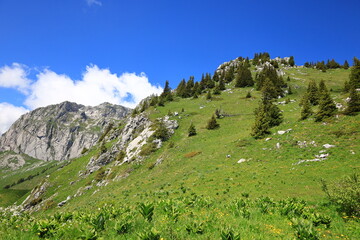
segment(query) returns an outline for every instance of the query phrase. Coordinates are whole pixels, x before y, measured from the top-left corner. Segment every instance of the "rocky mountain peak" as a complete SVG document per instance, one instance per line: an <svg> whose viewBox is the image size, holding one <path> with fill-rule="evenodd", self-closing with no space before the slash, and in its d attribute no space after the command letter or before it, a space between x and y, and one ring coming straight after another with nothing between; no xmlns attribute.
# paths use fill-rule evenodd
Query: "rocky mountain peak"
<svg viewBox="0 0 360 240"><path fill-rule="evenodd" d="M44 160L63 160L73 158L79 156L84 148L89 148L96 143L102 132L102 127L113 121L120 120L127 116L131 109L121 106L108 103L103 103L97 106L86 106L72 102L67 101L59 104L50 105L46 107L39 108L23 115L11 126L9 130L0 137L0 150L11 150L20 153L25 153L32 157Z"/></svg>

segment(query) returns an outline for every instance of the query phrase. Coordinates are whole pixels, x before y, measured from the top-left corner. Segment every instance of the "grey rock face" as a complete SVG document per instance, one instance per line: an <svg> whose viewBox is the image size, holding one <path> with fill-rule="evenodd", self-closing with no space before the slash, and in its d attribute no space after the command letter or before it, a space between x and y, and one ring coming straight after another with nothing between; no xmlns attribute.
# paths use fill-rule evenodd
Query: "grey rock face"
<svg viewBox="0 0 360 240"><path fill-rule="evenodd" d="M102 128L110 122L114 120L120 120L130 113L130 109L122 106L105 103L94 107L86 106L70 102L64 102L58 104L36 109L20 117L11 127L8 131L1 136L0 141L0 150L11 150L20 153L25 153L32 157L44 160L63 160L78 157L84 147L89 148L95 144L102 132Z"/></svg>

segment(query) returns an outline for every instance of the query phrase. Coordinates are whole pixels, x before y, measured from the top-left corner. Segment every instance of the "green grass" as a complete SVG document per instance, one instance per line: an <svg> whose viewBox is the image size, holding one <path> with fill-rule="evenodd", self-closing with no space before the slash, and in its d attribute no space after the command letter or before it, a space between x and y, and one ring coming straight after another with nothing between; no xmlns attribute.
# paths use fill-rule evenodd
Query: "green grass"
<svg viewBox="0 0 360 240"><path fill-rule="evenodd" d="M170 226L166 216L155 206L155 222L146 224L136 215L134 234L127 236L115 236L111 229L100 234L107 239L117 238L132 239L137 238L138 233L153 227L157 230L164 229L160 234L166 239L171 238L171 232L175 232L179 239L212 239L220 238L220 233L227 224L245 239L273 239L277 238L288 239L294 238L294 228L289 224L290 220L278 213L279 209L274 210L273 214L262 214L256 206L257 199L267 196L278 202L284 199L296 197L308 201L307 206L331 217L334 223L330 229L321 228L317 231L323 238L330 239L336 238L353 239L359 238L359 225L356 219L345 223L332 206L328 206L325 196L321 189L321 180L329 181L359 172L360 165L358 160L360 151L359 130L360 115L348 117L341 115L328 120L324 123L315 123L313 118L300 122L300 108L299 103L309 81L313 79L318 82L323 78L335 101L343 104L347 95L341 92L344 83L348 78L350 70L337 69L324 72L312 69L291 69L285 70L292 80L288 83L295 93L279 100L291 99L296 101L279 106L284 115L284 121L281 125L271 129L270 141L252 139L250 134L254 119L253 111L257 107L261 94L251 88L233 88L233 83L226 87L232 91L226 91L209 101L205 99L205 94L196 99L176 99L162 107L152 107L147 110L151 120L167 115L169 111L178 112L180 116L171 116L179 122L179 127L171 138L158 150L146 157L143 162L114 166L112 162L101 170L110 169L109 182L106 187L96 187L96 172L79 178L79 173L83 172L91 157L98 153L98 147L89 150L85 156L71 160L69 164L53 172L48 179L50 187L44 196L56 204L81 191L82 195L73 198L61 208L52 208L35 214L44 218L59 211L92 211L106 204L113 204L116 209L124 206L134 211L138 202L154 202L156 206L167 199L174 199L180 205L187 199L197 195L216 203L209 208L199 208L182 213L178 223ZM250 209L251 219L235 218L225 207L233 201L248 195L251 205ZM205 223L207 233L200 235L187 235L186 225L199 223L190 223L194 214L200 222L211 218L211 224ZM205 128L207 122L214 113L217 108L232 116L217 120L221 127L212 131ZM323 144L331 144L336 146L325 151L330 154L327 159L321 162L309 162L296 165L300 160L312 159L324 149ZM187 130L192 122L195 126L198 135L189 138ZM277 130L293 129L288 133L279 136ZM302 148L296 142L308 142L308 147ZM252 99L245 98L247 91L251 91ZM163 162L155 167L155 162L161 157ZM108 149L117 141L105 144ZM110 228L115 226L115 220L108 224ZM241 158L248 160L242 163L236 163ZM91 186L90 190L83 190L85 186ZM275 148L278 142L281 148Z"/></svg>

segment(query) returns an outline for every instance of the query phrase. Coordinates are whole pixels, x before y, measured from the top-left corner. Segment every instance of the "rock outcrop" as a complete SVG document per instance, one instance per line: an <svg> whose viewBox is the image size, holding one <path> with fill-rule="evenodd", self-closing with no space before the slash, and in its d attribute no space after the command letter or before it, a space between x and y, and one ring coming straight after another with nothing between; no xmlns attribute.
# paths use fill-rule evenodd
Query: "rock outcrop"
<svg viewBox="0 0 360 240"><path fill-rule="evenodd" d="M112 121L122 119L130 113L131 109L121 106L108 103L104 103L94 107L86 106L70 102L63 102L63 103L36 109L20 117L11 127L8 131L1 136L0 141L0 151L11 150L17 153L24 153L35 158L45 160L65 160L79 156L84 148L89 148L95 144L102 133L102 128Z"/></svg>

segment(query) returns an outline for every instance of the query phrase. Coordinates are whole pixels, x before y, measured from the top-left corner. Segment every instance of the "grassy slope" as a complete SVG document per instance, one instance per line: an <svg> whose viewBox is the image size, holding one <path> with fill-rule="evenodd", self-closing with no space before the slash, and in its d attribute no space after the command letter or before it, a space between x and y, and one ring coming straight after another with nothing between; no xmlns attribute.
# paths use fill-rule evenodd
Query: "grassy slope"
<svg viewBox="0 0 360 240"><path fill-rule="evenodd" d="M329 88L333 89L332 96L339 102L346 97L339 92L344 81L348 79L349 70L330 70L324 73L311 69L289 69L288 73L292 79L290 83L295 94L288 96L298 102L279 106L284 112L284 123L272 129L271 141L255 140L249 136L254 119L253 110L258 105L259 92L252 91L253 99L244 99L250 88L240 89L233 89L232 93L224 92L211 101L207 101L203 95L198 99L180 99L155 109L150 109L152 118L162 117L170 111L180 113L181 119L173 117L179 121L179 128L168 142L159 150L150 156L141 164L131 164L113 168L117 175L124 173L130 169L136 169L127 178L113 182L93 195L91 194L99 188L94 187L83 195L71 201L64 209L69 209L96 206L104 202L132 202L143 198L142 194L167 191L174 196L179 196L181 187L188 189L188 194L192 192L209 196L222 200L237 196L241 193L249 193L251 197L268 196L278 199L286 197L299 197L314 202L324 198L320 185L320 179L330 180L359 171L358 153L359 149L359 132L358 128L359 116L349 117L340 115L338 119L333 119L326 124L314 123L312 119L298 122L300 114L299 100L305 90L309 79L325 79ZM48 196L58 192L53 201L59 202L74 194L78 188L90 183L96 173L70 186L68 182L78 180L78 172L83 170L92 153L75 161L50 177L53 187ZM220 128L212 131L205 129L206 123L217 107L229 114L238 115L218 120ZM292 165L300 160L311 159L323 149L322 145L327 143L337 146L328 150L330 156L326 161ZM195 124L198 135L190 138L186 136L191 121ZM296 141L315 141L316 145L305 148L298 148ZM149 171L155 161L161 157L164 162ZM279 130L290 129L294 130L283 135L274 134ZM202 153L190 158L185 157L185 154L196 151ZM241 157L250 161L240 164L236 163ZM276 150L275 144L280 142L281 148ZM355 151L356 155L350 154L350 150ZM170 148L170 141L175 145ZM225 157L229 154L230 158Z"/></svg>
<svg viewBox="0 0 360 240"><path fill-rule="evenodd" d="M40 183L45 176L53 172L55 165L60 162L52 161L46 162L32 158L24 154L22 155L26 162L25 165L18 169L13 171L8 169L1 169L0 172L0 206L7 206L12 204L16 202L21 203L24 199L27 193L29 193L34 187ZM30 179L17 183L21 179L25 179L32 175L35 176ZM13 184L18 183L8 189L4 189L5 186ZM0 154L8 154L4 152Z"/></svg>
<svg viewBox="0 0 360 240"><path fill-rule="evenodd" d="M256 140L250 137L251 127L254 121L253 110L258 104L261 95L250 88L235 89L230 85L232 92L224 92L219 96L215 96L212 101L207 101L203 95L197 99L178 99L161 107L149 109L151 118L163 117L170 111L180 113L181 118L174 117L179 123L179 128L171 138L162 148L151 155L141 164L129 164L113 167L113 176L132 171L129 177L109 183L106 187L93 187L82 195L69 201L60 211L94 209L105 203L112 203L116 205L127 204L131 205L139 201L153 201L157 199L176 198L182 196L200 195L209 196L220 204L229 202L233 199L241 197L241 193L249 193L251 199L261 196L269 196L278 200L289 197L298 197L318 205L324 198L320 184L321 177L328 181L359 171L358 155L360 151L358 125L360 117L341 116L328 121L326 125L322 123L315 123L312 119L300 122L300 108L298 103L310 79L320 80L324 79L336 102L342 102L347 97L340 92L344 81L348 79L349 70L329 70L325 73L311 69L290 69L286 72L292 79L289 83L295 93L288 97L298 102L279 106L284 112L284 121L280 126L273 128L270 141ZM58 170L50 176L51 187L47 193L57 203L76 193L79 188L90 184L96 173L92 174L85 178L78 178L79 172L83 170L92 155L96 154L97 149L93 148L88 155L75 159L68 165ZM205 129L206 122L218 107L225 112L234 116L218 120L221 128L214 130ZM324 162L315 162L292 165L300 160L314 158L326 143L337 146L326 151L331 155ZM192 121L195 125L198 135L187 138L187 129ZM316 145L305 148L298 148L296 141L315 141ZM275 134L279 130L284 130L290 128L292 132L282 135ZM158 158L164 159L161 165L151 168ZM337 225L335 231L340 232L346 231L342 225ZM188 158L184 155L193 152L200 152L196 156ZM253 98L247 100L244 95L251 90ZM236 162L241 158L246 158L247 162L239 164ZM58 209L51 209L40 215L58 211ZM280 149L276 149L276 143L280 143ZM352 149L356 154L349 154ZM76 182L70 185L71 180ZM182 107L185 111L181 112Z"/></svg>

